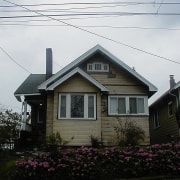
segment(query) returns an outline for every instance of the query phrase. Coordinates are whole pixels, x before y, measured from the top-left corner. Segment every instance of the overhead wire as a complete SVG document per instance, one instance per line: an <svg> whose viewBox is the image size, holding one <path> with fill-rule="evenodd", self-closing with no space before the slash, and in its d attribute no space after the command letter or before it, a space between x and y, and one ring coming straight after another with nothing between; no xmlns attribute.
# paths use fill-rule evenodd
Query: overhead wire
<svg viewBox="0 0 180 180"><path fill-rule="evenodd" d="M164 0L161 0L161 1L158 8L156 13L159 14L159 11L162 5Z"/></svg>
<svg viewBox="0 0 180 180"><path fill-rule="evenodd" d="M11 61L12 61L22 69L27 72L31 74L31 72L20 64L8 53L5 49L0 46L0 49L8 56Z"/></svg>
<svg viewBox="0 0 180 180"><path fill-rule="evenodd" d="M45 17L43 16L50 17L59 17L76 16L106 16L104 15L113 16L152 16L157 15L157 13L155 12L81 12L79 13L75 13L59 14L46 14L38 13L38 15L22 15L4 16L0 16L0 19L9 19L26 18L30 18ZM165 12L167 13L158 13L158 17L159 16L180 16L180 13L171 13Z"/></svg>
<svg viewBox="0 0 180 180"><path fill-rule="evenodd" d="M92 28L103 28L120 29L132 29L149 30L159 30L176 31L180 31L180 28L173 28L157 27L148 27L132 26L118 26L102 25L75 25L79 27ZM24 24L20 23L22 24L15 23L11 22L13 23L4 23L0 22L0 26L23 26L40 27L65 27L69 25L51 24L53 25L47 24Z"/></svg>
<svg viewBox="0 0 180 180"><path fill-rule="evenodd" d="M74 5L100 5L107 4L105 5L110 4L127 5L176 5L180 4L180 2L157 2L153 1L149 2L140 2L136 1L138 2L133 2L123 1L125 2L119 1L120 2L115 1L117 2L85 2L77 3L79 2L69 3L50 3L42 4L44 3L38 4L21 4L21 6L31 7L40 6L57 6ZM15 4L13 5L0 5L0 7L16 7L17 5Z"/></svg>
<svg viewBox="0 0 180 180"><path fill-rule="evenodd" d="M88 33L96 36L107 40L124 46L130 48L144 53L161 59L171 62L178 64L180 64L180 62L172 60L172 59L161 56L147 51L141 49L124 43L107 37L97 33L95 33L86 29L80 27L57 19L48 15L43 14L36 11L23 6L12 2L7 0L3 0L3 1L17 6L25 9L28 11L35 13L41 16L44 16L55 21L57 21L74 28Z"/></svg>
<svg viewBox="0 0 180 180"><path fill-rule="evenodd" d="M94 6L82 7L78 7L64 8L60 8L56 9L58 8L54 9L55 8L51 9L53 8L49 9L45 9L41 10L42 9L35 9L39 12L48 12L46 11L51 12L66 11L72 10L76 10L89 9L95 9L110 8L119 7L122 5L118 5L118 4L116 5L110 5L112 6L108 5ZM26 10L15 10L12 9L8 10L0 10L0 12L26 12ZM16 8L14 5L13 8Z"/></svg>

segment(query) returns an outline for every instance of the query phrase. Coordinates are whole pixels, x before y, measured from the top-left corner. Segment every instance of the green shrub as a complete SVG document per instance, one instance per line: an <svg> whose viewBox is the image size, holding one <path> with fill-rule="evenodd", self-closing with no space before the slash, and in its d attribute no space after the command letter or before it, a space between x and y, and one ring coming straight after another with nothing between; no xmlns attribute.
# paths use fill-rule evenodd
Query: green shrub
<svg viewBox="0 0 180 180"><path fill-rule="evenodd" d="M143 141L145 136L145 133L143 129L138 126L135 122L131 120L127 117L126 118L124 121L119 118L117 118L117 125L113 127L116 133L116 137L119 145L121 146L125 146L130 144L133 145L138 145L140 141Z"/></svg>
<svg viewBox="0 0 180 180"><path fill-rule="evenodd" d="M54 153L39 154L38 156L31 158L27 160L17 162L14 170L8 180L13 180L17 179L21 180L28 179L40 179L47 180L45 179L60 180L72 180L76 179L80 180L111 179L118 179L135 177L156 176L171 176L180 177L180 144L174 144L168 143L166 144L158 144L154 145L144 148L137 146L130 146L123 150L121 150L118 148L110 148L100 149L83 147L75 149L68 149Z"/></svg>
<svg viewBox="0 0 180 180"><path fill-rule="evenodd" d="M103 144L97 136L91 135L90 138L91 144L93 148L97 148L102 147Z"/></svg>

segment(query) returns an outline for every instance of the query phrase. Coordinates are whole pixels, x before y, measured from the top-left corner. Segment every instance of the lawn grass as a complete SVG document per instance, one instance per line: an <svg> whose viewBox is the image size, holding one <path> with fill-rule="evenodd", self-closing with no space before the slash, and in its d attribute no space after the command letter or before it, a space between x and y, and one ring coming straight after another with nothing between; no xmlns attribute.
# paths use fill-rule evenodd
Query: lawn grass
<svg viewBox="0 0 180 180"><path fill-rule="evenodd" d="M115 179L118 180L180 180L180 177L172 177L168 176L170 177L164 176L153 176L149 177L143 177L133 178L123 179L125 178L121 179Z"/></svg>
<svg viewBox="0 0 180 180"><path fill-rule="evenodd" d="M2 180L6 180L8 179L8 175L11 170L12 170L15 165L15 162L20 159L17 155L16 157L12 151L1 151L0 154L0 179Z"/></svg>

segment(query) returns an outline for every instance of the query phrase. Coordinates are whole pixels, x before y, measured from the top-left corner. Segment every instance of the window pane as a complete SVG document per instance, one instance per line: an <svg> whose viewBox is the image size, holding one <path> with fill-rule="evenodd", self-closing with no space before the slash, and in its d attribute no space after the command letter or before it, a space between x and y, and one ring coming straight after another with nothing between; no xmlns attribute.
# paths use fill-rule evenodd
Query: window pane
<svg viewBox="0 0 180 180"><path fill-rule="evenodd" d="M101 64L95 64L95 70L101 70Z"/></svg>
<svg viewBox="0 0 180 180"><path fill-rule="evenodd" d="M138 98L137 101L137 112L140 113L144 113L144 98Z"/></svg>
<svg viewBox="0 0 180 180"><path fill-rule="evenodd" d="M60 109L60 117L66 117L66 96L64 95L61 96Z"/></svg>
<svg viewBox="0 0 180 180"><path fill-rule="evenodd" d="M71 95L71 117L74 118L83 118L84 116L84 96L82 95Z"/></svg>
<svg viewBox="0 0 180 180"><path fill-rule="evenodd" d="M92 64L88 64L88 70L91 71L92 71Z"/></svg>
<svg viewBox="0 0 180 180"><path fill-rule="evenodd" d="M117 98L115 97L111 97L110 100L110 113L113 114L117 114L117 108L118 110L117 103Z"/></svg>
<svg viewBox="0 0 180 180"><path fill-rule="evenodd" d="M129 101L130 110L130 114L136 114L137 112L137 107L136 98L130 98Z"/></svg>
<svg viewBox="0 0 180 180"><path fill-rule="evenodd" d="M88 96L88 118L94 118L94 96Z"/></svg>
<svg viewBox="0 0 180 180"><path fill-rule="evenodd" d="M126 114L126 109L125 98L118 98L118 114Z"/></svg>

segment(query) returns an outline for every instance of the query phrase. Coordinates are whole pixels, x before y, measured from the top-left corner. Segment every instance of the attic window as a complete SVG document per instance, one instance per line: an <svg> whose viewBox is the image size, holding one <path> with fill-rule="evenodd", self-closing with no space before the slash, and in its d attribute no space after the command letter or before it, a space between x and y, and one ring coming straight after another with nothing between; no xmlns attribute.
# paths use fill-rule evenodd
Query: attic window
<svg viewBox="0 0 180 180"><path fill-rule="evenodd" d="M109 72L109 64L100 62L96 62L92 63L88 63L87 66L87 71L92 72Z"/></svg>

